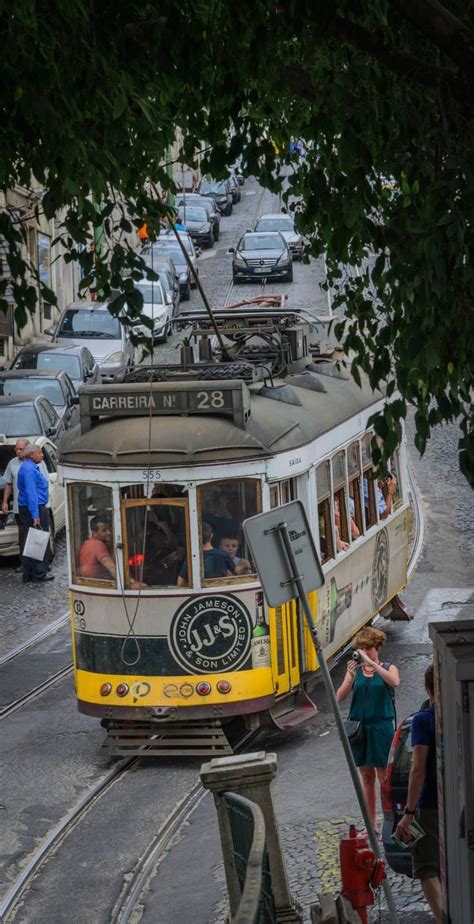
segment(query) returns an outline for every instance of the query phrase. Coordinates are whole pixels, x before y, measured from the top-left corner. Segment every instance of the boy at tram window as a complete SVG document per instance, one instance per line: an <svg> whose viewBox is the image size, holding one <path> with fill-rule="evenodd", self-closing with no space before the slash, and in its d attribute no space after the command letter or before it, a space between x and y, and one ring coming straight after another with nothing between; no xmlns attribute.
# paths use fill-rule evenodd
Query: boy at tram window
<svg viewBox="0 0 474 924"><path fill-rule="evenodd" d="M239 541L237 537L233 535L224 536L220 539L219 546L220 549L228 553L235 567L235 573L238 575L248 572L252 572L252 568L249 561L240 557L239 556Z"/></svg>

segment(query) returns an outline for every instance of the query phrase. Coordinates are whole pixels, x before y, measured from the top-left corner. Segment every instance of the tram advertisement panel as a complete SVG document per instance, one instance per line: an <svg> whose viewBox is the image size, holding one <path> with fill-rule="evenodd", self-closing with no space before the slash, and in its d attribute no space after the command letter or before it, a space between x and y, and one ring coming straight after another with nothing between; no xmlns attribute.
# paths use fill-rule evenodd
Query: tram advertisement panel
<svg viewBox="0 0 474 924"><path fill-rule="evenodd" d="M323 645L329 654L341 647L362 624L383 607L386 602L397 593L406 580L406 517L404 513L383 528L359 549L349 554L339 556L336 567L326 577L326 583L318 593L318 628Z"/></svg>
<svg viewBox="0 0 474 924"><path fill-rule="evenodd" d="M99 596L73 591L73 605L77 668L98 673L126 673L162 676L181 674L207 674L249 669L253 666L263 666L263 636L268 633L268 626L262 624L262 592L254 589L231 593L215 591L183 596L141 596L137 617L130 621L130 611L135 612L136 602L130 598L125 601L115 595ZM254 663L259 657L261 664Z"/></svg>

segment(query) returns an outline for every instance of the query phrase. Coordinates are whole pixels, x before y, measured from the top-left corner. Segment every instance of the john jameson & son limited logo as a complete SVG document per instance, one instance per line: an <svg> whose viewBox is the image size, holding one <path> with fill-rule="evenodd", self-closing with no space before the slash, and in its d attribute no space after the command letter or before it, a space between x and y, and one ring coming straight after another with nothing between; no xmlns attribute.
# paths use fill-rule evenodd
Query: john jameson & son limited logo
<svg viewBox="0 0 474 924"><path fill-rule="evenodd" d="M238 599L230 595L212 595L188 601L178 610L171 624L169 641L171 651L176 661L189 673L209 673L238 669L249 657L252 625L250 613Z"/></svg>

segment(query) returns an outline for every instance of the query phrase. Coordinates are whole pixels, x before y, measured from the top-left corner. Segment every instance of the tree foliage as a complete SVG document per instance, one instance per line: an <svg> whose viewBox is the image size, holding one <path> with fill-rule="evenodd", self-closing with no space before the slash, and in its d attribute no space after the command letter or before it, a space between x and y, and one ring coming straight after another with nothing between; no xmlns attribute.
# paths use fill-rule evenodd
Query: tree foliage
<svg viewBox="0 0 474 924"><path fill-rule="evenodd" d="M125 311L132 321L141 311L133 284L144 270L122 235L146 219L153 234L163 208L150 181L166 190L171 184L165 161L178 125L183 133L183 156L190 163L197 149L206 146L205 170L223 176L227 164L242 154L245 169L274 191L282 188L281 170L290 171L289 194L297 197L296 221L310 240L309 253L327 255L328 279L348 319L338 331L353 356L352 372L366 371L373 386L388 387L388 402L375 427L390 454L409 403L416 408L416 444L423 453L433 425L458 418L461 425L460 468L474 482L474 455L471 401L474 199L474 10L457 0L335 0L330 4L321 0L242 0L237 5L224 0L105 0L90 4L80 0L16 0L15 5L2 4L2 128L0 134L0 176L3 189L29 184L31 173L46 189L41 205L47 217L64 208L64 239L71 258L81 261L88 284L93 276L106 295L118 288L124 296L111 304L111 311ZM8 243L17 321L21 327L37 296L20 255L21 220L5 211L0 217L0 233ZM104 225L107 247L94 255L90 249L92 229ZM291 137L304 140L308 156L297 162L288 151ZM276 164L273 140L283 153ZM359 266L359 276L341 268Z"/></svg>

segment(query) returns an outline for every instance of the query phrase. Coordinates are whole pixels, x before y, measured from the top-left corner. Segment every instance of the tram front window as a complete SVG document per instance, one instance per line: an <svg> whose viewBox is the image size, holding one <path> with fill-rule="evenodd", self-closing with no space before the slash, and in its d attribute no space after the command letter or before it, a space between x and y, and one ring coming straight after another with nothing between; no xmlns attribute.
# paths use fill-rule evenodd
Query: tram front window
<svg viewBox="0 0 474 924"><path fill-rule="evenodd" d="M239 479L216 482L198 487L198 506L201 535L201 576L204 584L227 582L246 576L256 577L255 567L246 544L242 526L244 520L261 512L261 499L260 482L253 479Z"/></svg>
<svg viewBox="0 0 474 924"><path fill-rule="evenodd" d="M187 500L168 500L152 498L148 501L132 500L123 502L125 518L125 584L128 589L133 589L138 585L149 587L176 587L178 576L187 557L189 538ZM188 576L183 586L187 586L190 582Z"/></svg>
<svg viewBox="0 0 474 924"><path fill-rule="evenodd" d="M112 489L101 485L83 484L71 484L69 488L69 501L72 568L73 582L87 584L105 583L116 586L116 568L114 540Z"/></svg>

